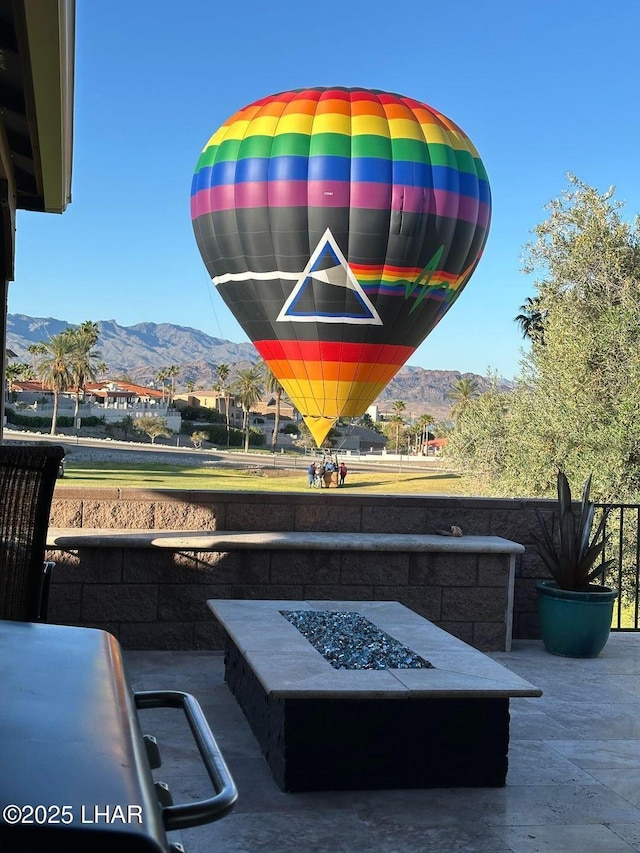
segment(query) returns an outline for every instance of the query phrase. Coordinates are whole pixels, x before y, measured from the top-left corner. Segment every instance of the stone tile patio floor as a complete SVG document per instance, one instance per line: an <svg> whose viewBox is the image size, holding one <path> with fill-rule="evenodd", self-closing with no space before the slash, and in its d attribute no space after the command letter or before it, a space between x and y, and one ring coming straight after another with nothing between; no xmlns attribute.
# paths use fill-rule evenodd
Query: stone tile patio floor
<svg viewBox="0 0 640 853"><path fill-rule="evenodd" d="M539 853L620 853L640 850L640 634L614 634L598 659L579 661L550 656L538 641L515 641L512 652L491 654L494 659L545 691L542 698L511 700L511 738L507 786L499 789L445 789L299 793L286 795L277 788L245 718L224 683L223 655L215 652L125 651L125 662L133 689L178 689L193 693L201 704L238 787L239 800L233 813L216 823L171 834L190 853L420 853ZM179 711L163 710L141 711L144 731L157 736L165 763L154 775L168 783L177 802L206 797L212 792L192 743L188 725Z"/></svg>

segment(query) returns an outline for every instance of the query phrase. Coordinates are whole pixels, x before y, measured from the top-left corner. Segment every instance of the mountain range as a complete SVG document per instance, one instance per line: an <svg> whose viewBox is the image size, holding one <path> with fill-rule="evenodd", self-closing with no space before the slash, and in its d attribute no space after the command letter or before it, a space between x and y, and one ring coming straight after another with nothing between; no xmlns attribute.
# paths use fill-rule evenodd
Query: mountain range
<svg viewBox="0 0 640 853"><path fill-rule="evenodd" d="M127 375L131 381L146 384L155 379L159 370L177 364L181 369L177 382L178 391L190 381L209 389L216 381L216 365L226 363L237 370L249 366L259 358L252 343L237 343L214 337L196 329L167 323L158 324L146 322L127 327L119 325L115 320L98 321L100 359L108 365L108 374L115 378ZM451 404L447 396L452 384L464 376L474 379L482 393L489 386L489 380L481 375L450 370L428 370L417 366L405 365L386 387L376 402L383 411L395 400L403 400L413 417L428 411L437 420L448 418ZM29 346L42 342L74 325L62 320L51 318L38 318L20 314L7 314L7 347L16 353L19 361L30 362Z"/></svg>

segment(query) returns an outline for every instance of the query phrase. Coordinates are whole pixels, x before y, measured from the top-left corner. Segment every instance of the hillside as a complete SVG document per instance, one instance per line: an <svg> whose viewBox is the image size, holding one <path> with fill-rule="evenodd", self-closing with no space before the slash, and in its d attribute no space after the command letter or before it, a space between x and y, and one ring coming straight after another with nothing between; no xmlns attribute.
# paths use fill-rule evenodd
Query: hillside
<svg viewBox="0 0 640 853"><path fill-rule="evenodd" d="M100 336L98 347L103 361L108 365L109 372L115 375L126 373L135 381L145 383L155 379L158 371L170 365L179 365L184 369L179 380L183 384L191 380L210 386L215 376L215 365L222 363L249 365L257 359L256 349L249 343L236 343L212 337L198 330L171 324L140 323L129 327L120 326L115 320L98 321ZM65 321L52 318L37 318L10 313L7 318L7 346L15 352L21 361L30 362L29 346L47 339L73 325Z"/></svg>
<svg viewBox="0 0 640 853"><path fill-rule="evenodd" d="M129 327L121 326L114 320L98 321L100 332L99 348L102 360L108 365L109 373L115 376L126 374L134 381L145 384L155 379L159 370L171 365L179 365L182 369L177 381L178 388L185 388L188 381L194 381L198 386L211 387L216 381L216 365L226 363L238 368L245 367L256 361L257 352L251 343L235 343L210 336L196 329L170 324L141 323ZM415 417L427 412L439 420L448 418L450 406L447 395L452 383L464 376L469 376L476 380L481 391L487 388L488 380L483 376L455 371L433 371L407 364L385 389L376 402L382 410L389 409L394 400L404 400L408 414ZM9 314L7 318L7 346L17 354L19 360L29 363L32 359L27 347L41 342L73 325L55 318L36 318L18 314Z"/></svg>
<svg viewBox="0 0 640 853"><path fill-rule="evenodd" d="M487 377L472 373L463 373L453 370L428 370L417 366L405 365L386 387L376 402L382 412L388 411L395 400L402 400L406 405L405 413L415 417L428 412L437 420L448 420L452 403L448 399L448 393L453 383L464 377L468 377L476 381L480 393L487 391L490 383ZM505 386L511 384L503 380Z"/></svg>

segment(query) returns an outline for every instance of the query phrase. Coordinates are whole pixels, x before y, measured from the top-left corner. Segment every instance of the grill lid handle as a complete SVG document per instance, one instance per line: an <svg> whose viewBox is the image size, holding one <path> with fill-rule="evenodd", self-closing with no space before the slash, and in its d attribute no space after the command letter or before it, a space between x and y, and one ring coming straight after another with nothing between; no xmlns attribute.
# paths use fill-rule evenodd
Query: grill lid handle
<svg viewBox="0 0 640 853"><path fill-rule="evenodd" d="M138 691L133 694L137 709L162 708L179 708L183 710L189 724L203 762L216 793L214 797L186 804L169 805L162 807L163 820L166 831L177 830L209 823L222 818L232 810L238 798L237 789L198 701L190 694L179 691Z"/></svg>

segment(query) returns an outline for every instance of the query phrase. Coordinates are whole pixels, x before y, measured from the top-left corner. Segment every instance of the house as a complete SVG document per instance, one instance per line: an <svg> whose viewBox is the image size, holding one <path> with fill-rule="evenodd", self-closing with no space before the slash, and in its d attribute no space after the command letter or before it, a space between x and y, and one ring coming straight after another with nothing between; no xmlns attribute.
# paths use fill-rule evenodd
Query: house
<svg viewBox="0 0 640 853"><path fill-rule="evenodd" d="M170 406L166 392L128 382L110 380L102 382L87 384L81 394L81 404L79 408L80 418L99 417L109 424L128 416L134 418L144 416L162 417L166 420L168 428L175 432L180 432L182 421L179 411ZM11 387L13 405L25 416L51 417L53 410L53 391L40 381L30 380L12 382ZM75 411L76 401L76 389L63 392L59 395L58 416L72 417Z"/></svg>
<svg viewBox="0 0 640 853"><path fill-rule="evenodd" d="M448 442L448 438L444 437L442 438L437 438L429 439L426 443L426 449L423 444L423 453L426 455L438 455L447 444Z"/></svg>
<svg viewBox="0 0 640 853"><path fill-rule="evenodd" d="M222 391L214 389L207 390L203 389L182 394L175 394L174 403L177 409L181 410L188 407L193 408L206 408L217 412L226 417L227 399L229 404L229 421L232 427L242 428L243 420L243 410L237 403L233 394L226 394Z"/></svg>
<svg viewBox="0 0 640 853"><path fill-rule="evenodd" d="M108 408L118 408L125 409L133 406L147 408L155 406L168 406L168 393L153 388L119 380L110 380L106 382L88 383L85 387L85 394L98 404Z"/></svg>
<svg viewBox="0 0 640 853"><path fill-rule="evenodd" d="M182 419L178 410L171 405L166 391L125 381L109 380L104 382L86 384L85 391L89 401L84 403L89 409L91 415L102 417L108 422L120 420L125 416L138 417L160 417L166 420L168 428L174 432L180 432Z"/></svg>
<svg viewBox="0 0 640 853"><path fill-rule="evenodd" d="M251 411L266 418L274 419L276 414L277 402L274 395L268 394L258 401L252 406ZM281 398L279 409L281 422L289 420L296 420L296 410L292 403Z"/></svg>
<svg viewBox="0 0 640 853"><path fill-rule="evenodd" d="M34 410L40 405L53 405L53 391L38 380L17 380L8 382L9 399L17 408L22 409L28 408Z"/></svg>
<svg viewBox="0 0 640 853"><path fill-rule="evenodd" d="M381 452L386 449L387 442L387 438L375 430L367 427L356 424L350 424L345 426L340 425L336 428L340 435L335 442L335 446L338 451L346 451L358 453L370 453Z"/></svg>

